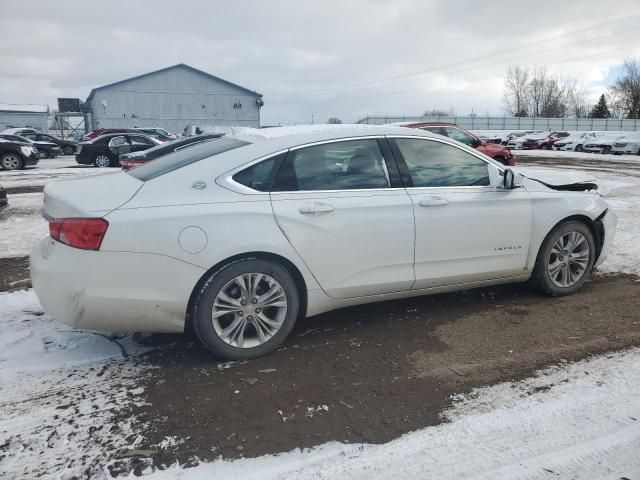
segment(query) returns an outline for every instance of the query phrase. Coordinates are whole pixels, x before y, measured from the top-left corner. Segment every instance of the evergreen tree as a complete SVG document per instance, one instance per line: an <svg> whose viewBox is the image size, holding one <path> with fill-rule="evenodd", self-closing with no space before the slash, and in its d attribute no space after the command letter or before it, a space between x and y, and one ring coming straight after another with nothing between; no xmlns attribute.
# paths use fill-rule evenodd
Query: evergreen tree
<svg viewBox="0 0 640 480"><path fill-rule="evenodd" d="M594 107L590 115L591 118L611 118L611 113L607 104L606 99L604 94L602 94L598 102Z"/></svg>

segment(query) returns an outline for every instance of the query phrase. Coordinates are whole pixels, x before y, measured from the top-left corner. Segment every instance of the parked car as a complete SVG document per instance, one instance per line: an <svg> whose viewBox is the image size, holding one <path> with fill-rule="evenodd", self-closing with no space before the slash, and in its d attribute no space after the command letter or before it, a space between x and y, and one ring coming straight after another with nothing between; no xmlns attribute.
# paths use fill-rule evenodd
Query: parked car
<svg viewBox="0 0 640 480"><path fill-rule="evenodd" d="M177 135L171 133L164 129L157 127L153 127L151 128L136 128L135 130L157 139L163 142L171 141L177 139Z"/></svg>
<svg viewBox="0 0 640 480"><path fill-rule="evenodd" d="M625 154L631 154L640 155L640 132L634 132L626 135L620 138L615 142L611 152L616 155Z"/></svg>
<svg viewBox="0 0 640 480"><path fill-rule="evenodd" d="M55 144L59 146L61 152L65 155L73 155L75 151L77 146L77 142L69 140L64 140L53 136L48 134L28 132L24 132L21 136L22 136L36 142L46 142Z"/></svg>
<svg viewBox="0 0 640 480"><path fill-rule="evenodd" d="M135 129L123 128L117 128L103 129L99 128L91 131L86 134L83 138L83 140L90 140L96 138L101 135L105 134L118 133L139 133Z"/></svg>
<svg viewBox="0 0 640 480"><path fill-rule="evenodd" d="M266 354L282 344L299 318L353 305L502 283L530 281L540 289L556 297L580 290L594 266L602 262L612 241L618 216L593 189L592 177L569 172L531 173L524 176L472 148L444 136L399 127L343 126L336 128L314 126L271 129L248 135L232 135L175 152L126 172L46 184L44 191L44 216L49 219L50 236L34 247L30 259L32 283L43 308L54 318L78 328L135 331L181 332L191 328L214 354L230 359L246 359Z"/></svg>
<svg viewBox="0 0 640 480"><path fill-rule="evenodd" d="M16 135L0 134L0 138L11 141L31 144L36 147L38 156L40 158L54 158L61 153L60 147L55 144L51 142L45 141L35 141L20 135Z"/></svg>
<svg viewBox="0 0 640 480"><path fill-rule="evenodd" d="M571 134L568 132L553 132L544 140L538 143L538 148L540 149L547 150L551 150L553 146L557 141L566 138Z"/></svg>
<svg viewBox="0 0 640 480"><path fill-rule="evenodd" d="M4 135L0 135L0 168L4 170L14 170L26 168L24 167L38 164L38 152L33 143L18 141L8 140L4 138Z"/></svg>
<svg viewBox="0 0 640 480"><path fill-rule="evenodd" d="M0 210L8 206L8 201L6 191L0 184Z"/></svg>
<svg viewBox="0 0 640 480"><path fill-rule="evenodd" d="M120 166L119 159L120 154L127 152L133 152L141 150L146 150L160 144L158 140L139 133L133 134L110 133L99 136L88 142L80 142L77 147L75 157L77 164L93 165L100 168Z"/></svg>
<svg viewBox="0 0 640 480"><path fill-rule="evenodd" d="M200 143L217 139L223 136L222 134L203 134L192 137L187 137L158 145L147 150L121 154L119 158L122 169L125 171L160 157Z"/></svg>
<svg viewBox="0 0 640 480"><path fill-rule="evenodd" d="M580 152L584 150L584 145L599 136L607 134L607 132L599 131L589 131L587 132L577 132L573 133L561 140L555 142L553 146L553 150L572 151Z"/></svg>
<svg viewBox="0 0 640 480"><path fill-rule="evenodd" d="M514 166L516 163L516 158L509 149L497 144L485 142L470 132L450 123L423 123L410 123L402 124L403 127L419 129L431 132L440 135L446 136L478 150L488 156L505 165Z"/></svg>
<svg viewBox="0 0 640 480"><path fill-rule="evenodd" d="M539 142L547 138L551 133L547 131L548 132L538 132L526 134L518 137L514 138L507 143L507 148L512 149L536 149Z"/></svg>
<svg viewBox="0 0 640 480"><path fill-rule="evenodd" d="M611 135L604 135L596 137L585 144L583 148L585 152L594 153L600 153L609 154L612 150L616 141L624 136L619 133Z"/></svg>

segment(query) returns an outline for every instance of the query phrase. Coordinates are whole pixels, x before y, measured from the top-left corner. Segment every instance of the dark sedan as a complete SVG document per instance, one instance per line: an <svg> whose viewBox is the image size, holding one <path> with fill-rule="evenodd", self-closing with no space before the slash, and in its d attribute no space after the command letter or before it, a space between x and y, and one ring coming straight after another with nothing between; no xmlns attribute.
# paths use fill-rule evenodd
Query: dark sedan
<svg viewBox="0 0 640 480"><path fill-rule="evenodd" d="M79 143L76 152L75 156L77 164L93 165L100 168L119 166L119 154L126 152L134 152L148 149L160 144L159 141L143 134L118 133L101 135L91 141Z"/></svg>
<svg viewBox="0 0 640 480"><path fill-rule="evenodd" d="M120 163L124 171L157 158L193 145L217 139L223 136L223 134L204 134L199 136L186 137L175 141L167 142L147 150L129 153L120 155Z"/></svg>
<svg viewBox="0 0 640 480"><path fill-rule="evenodd" d="M30 132L26 133L22 133L21 136L22 136L36 142L47 142L56 144L64 155L73 155L75 151L77 146L77 142L61 139L48 134L38 133L33 133Z"/></svg>
<svg viewBox="0 0 640 480"><path fill-rule="evenodd" d="M0 134L0 138L10 141L30 144L36 147L38 156L40 158L54 158L61 153L60 147L59 147L54 143L46 141L35 141L20 135L4 134Z"/></svg>
<svg viewBox="0 0 640 480"><path fill-rule="evenodd" d="M4 170L13 170L22 169L30 165L36 165L38 162L38 154L37 150L32 143L18 141L14 141L5 139L0 134L0 168Z"/></svg>

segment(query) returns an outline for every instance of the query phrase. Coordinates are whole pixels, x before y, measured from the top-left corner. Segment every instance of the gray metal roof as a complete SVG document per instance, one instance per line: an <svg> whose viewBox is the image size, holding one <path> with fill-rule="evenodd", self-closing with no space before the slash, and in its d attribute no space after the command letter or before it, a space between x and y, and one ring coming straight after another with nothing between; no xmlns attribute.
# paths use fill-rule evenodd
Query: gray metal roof
<svg viewBox="0 0 640 480"><path fill-rule="evenodd" d="M213 80L219 81L247 92L258 97L262 97L262 94L216 76L182 63L136 76L98 87L92 89L87 99L86 103L90 102L95 93L99 90L121 84L126 82L169 70L179 68L183 68L205 76Z"/></svg>

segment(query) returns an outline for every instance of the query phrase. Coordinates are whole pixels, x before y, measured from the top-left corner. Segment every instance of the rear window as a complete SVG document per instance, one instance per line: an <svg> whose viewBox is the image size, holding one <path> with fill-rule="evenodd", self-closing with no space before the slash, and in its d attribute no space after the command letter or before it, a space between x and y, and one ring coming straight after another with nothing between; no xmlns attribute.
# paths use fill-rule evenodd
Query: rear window
<svg viewBox="0 0 640 480"><path fill-rule="evenodd" d="M213 142L207 142L169 154L135 168L127 171L131 176L144 182L163 175L206 158L226 152L249 144L249 142L231 138L223 138Z"/></svg>

